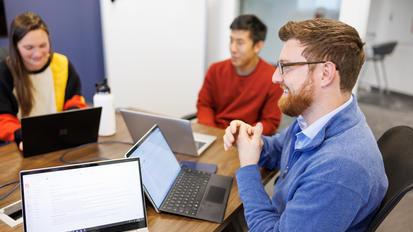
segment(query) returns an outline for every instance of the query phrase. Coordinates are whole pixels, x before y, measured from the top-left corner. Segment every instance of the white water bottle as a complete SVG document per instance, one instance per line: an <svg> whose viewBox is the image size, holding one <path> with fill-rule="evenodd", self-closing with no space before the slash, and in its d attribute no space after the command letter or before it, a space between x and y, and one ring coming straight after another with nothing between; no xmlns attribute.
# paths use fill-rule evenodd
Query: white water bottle
<svg viewBox="0 0 413 232"><path fill-rule="evenodd" d="M99 136L109 136L115 134L116 130L116 122L115 118L114 99L112 94L111 94L109 86L107 85L107 81L106 77L102 83L95 83L96 90L95 94L93 98L93 102L95 107L101 106L102 108L101 116L100 120L99 133L98 131Z"/></svg>

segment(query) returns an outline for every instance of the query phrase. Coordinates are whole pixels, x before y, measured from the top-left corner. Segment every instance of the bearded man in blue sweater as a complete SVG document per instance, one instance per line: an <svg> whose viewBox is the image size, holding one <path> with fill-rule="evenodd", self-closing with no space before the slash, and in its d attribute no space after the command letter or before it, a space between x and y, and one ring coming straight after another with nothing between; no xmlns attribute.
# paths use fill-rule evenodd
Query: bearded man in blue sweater
<svg viewBox="0 0 413 232"><path fill-rule="evenodd" d="M356 98L352 91L365 58L362 41L354 28L341 22L327 19L314 19L298 22L288 22L279 31L279 38L285 42L273 78L273 83L279 83L285 91L278 104L283 113L296 118L290 126L280 133L270 137L262 136L262 125L258 124L254 127L241 121L232 121L224 136L224 150L236 145L238 150L241 168L236 171L239 194L244 206L244 213L250 231L364 231L377 210L387 190L388 184L381 155L374 137L366 122L365 118L358 106ZM280 169L280 176L275 185L272 199L266 194L258 167L270 169Z"/></svg>

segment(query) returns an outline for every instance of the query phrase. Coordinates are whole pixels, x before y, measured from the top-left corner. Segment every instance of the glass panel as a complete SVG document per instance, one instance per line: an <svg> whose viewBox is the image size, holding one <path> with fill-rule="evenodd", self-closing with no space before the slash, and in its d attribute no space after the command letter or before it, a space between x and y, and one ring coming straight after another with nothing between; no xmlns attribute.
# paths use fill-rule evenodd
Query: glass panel
<svg viewBox="0 0 413 232"><path fill-rule="evenodd" d="M278 37L278 31L280 27L290 20L297 21L320 17L329 18L338 20L341 2L341 0L293 0L289 1L275 0L263 0L259 1L253 0L241 0L241 14L254 14L262 20L266 25L268 30L266 40L263 48L259 55L268 62L275 64L278 59L278 55L280 54L283 43Z"/></svg>

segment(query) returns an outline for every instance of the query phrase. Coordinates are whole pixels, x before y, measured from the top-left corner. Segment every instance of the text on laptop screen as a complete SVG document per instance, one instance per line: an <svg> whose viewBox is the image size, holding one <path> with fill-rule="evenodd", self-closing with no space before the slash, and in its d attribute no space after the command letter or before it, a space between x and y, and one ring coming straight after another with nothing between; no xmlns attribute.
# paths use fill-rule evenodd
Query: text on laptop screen
<svg viewBox="0 0 413 232"><path fill-rule="evenodd" d="M131 158L135 157L139 157L141 161L142 173L142 180L145 187L157 207L160 207L169 190L173 184L181 169L181 168L172 151L159 128L156 128L133 152L129 157Z"/></svg>
<svg viewBox="0 0 413 232"><path fill-rule="evenodd" d="M106 165L88 166L80 168L69 169L28 174L22 176L25 221L27 231L71 231L76 230L105 228L105 225L121 225L125 223L145 221L145 211L140 180L139 161L137 160L133 162L123 162Z"/></svg>

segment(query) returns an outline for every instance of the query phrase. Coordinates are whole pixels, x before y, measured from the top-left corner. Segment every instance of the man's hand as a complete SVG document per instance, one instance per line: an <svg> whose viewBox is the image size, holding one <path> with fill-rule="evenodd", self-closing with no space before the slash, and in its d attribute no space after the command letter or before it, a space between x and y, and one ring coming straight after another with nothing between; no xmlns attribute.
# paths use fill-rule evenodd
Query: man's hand
<svg viewBox="0 0 413 232"><path fill-rule="evenodd" d="M233 120L227 128L226 127L225 133L223 137L224 145L224 150L227 151L232 147L234 146L235 148L236 144L235 145L238 134L240 126L244 124L245 126L246 124L247 128L251 128L251 126L247 124L242 121L238 120Z"/></svg>
<svg viewBox="0 0 413 232"><path fill-rule="evenodd" d="M236 145L238 149L239 156L241 167L249 165L258 163L263 143L261 139L261 136L263 128L261 123L256 123L258 124L254 127L239 120L235 120L231 122L229 127L227 127L226 132L223 138L224 142L224 147L225 151L226 151L233 146Z"/></svg>
<svg viewBox="0 0 413 232"><path fill-rule="evenodd" d="M259 160L263 142L262 142L261 138L263 127L261 123L257 123L255 127L246 128L246 125L241 125L240 128L236 144L237 144L240 162L241 168L248 165L257 164Z"/></svg>

